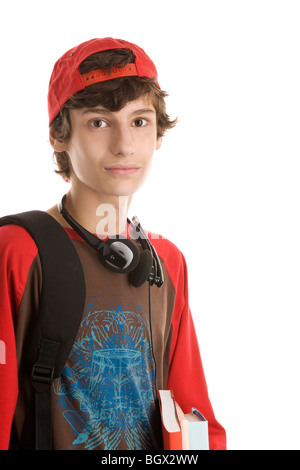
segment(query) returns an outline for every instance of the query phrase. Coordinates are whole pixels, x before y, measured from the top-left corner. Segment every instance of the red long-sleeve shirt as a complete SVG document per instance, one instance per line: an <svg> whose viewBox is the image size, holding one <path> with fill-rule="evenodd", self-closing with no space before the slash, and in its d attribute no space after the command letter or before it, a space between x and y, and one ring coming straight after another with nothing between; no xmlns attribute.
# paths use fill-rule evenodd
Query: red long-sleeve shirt
<svg viewBox="0 0 300 470"><path fill-rule="evenodd" d="M84 271L86 283L86 302L80 327L62 377L54 381L53 387L54 417L54 449L155 448L159 446L155 436L155 386L159 389L171 389L178 403L186 414L195 406L208 420L210 449L226 449L226 436L224 428L217 422L210 402L195 331L188 300L188 285L186 265L183 255L177 247L165 238L149 233L149 237L157 252L163 266L165 282L162 288L151 287L151 316L153 348L155 364L151 355L151 336L149 332L148 285L136 288L128 284L127 276L109 272L101 265L94 251L72 229L66 229L79 255ZM29 407L31 397L29 377L24 374L22 359L26 351L26 341L32 332L34 316L38 310L42 277L38 251L34 241L22 227L8 225L0 228L0 340L4 342L6 351L6 363L0 365L0 449L8 449L13 418L18 436L21 440L27 432ZM118 409L126 410L125 414Z"/></svg>

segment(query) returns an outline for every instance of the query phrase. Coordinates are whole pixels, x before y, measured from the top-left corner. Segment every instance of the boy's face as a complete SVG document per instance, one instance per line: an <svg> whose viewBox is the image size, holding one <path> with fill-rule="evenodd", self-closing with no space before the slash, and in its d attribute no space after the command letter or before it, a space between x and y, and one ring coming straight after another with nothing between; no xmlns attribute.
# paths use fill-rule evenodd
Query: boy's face
<svg viewBox="0 0 300 470"><path fill-rule="evenodd" d="M162 139L157 137L156 112L148 97L144 97L138 100L130 102L118 112L112 112L101 106L94 108L84 108L70 110L70 115L72 130L71 137L67 143L56 143L60 150L52 143L55 150L68 152L72 167L72 174L71 178L72 186L81 190L88 189L98 192L100 197L110 196L131 196L140 188L149 172L154 151L160 148Z"/></svg>

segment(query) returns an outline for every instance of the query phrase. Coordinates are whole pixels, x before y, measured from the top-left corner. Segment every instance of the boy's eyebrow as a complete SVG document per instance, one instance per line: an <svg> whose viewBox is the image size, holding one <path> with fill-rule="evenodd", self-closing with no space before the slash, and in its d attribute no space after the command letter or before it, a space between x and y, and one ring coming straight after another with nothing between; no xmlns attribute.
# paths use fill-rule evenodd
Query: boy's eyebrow
<svg viewBox="0 0 300 470"><path fill-rule="evenodd" d="M97 107L93 108L90 108L86 109L83 111L82 112L83 115L92 113L107 114L113 114L113 112L105 108L102 108ZM133 117L134 116L144 114L155 114L156 112L154 109L150 108L143 108L134 111L131 113Z"/></svg>
<svg viewBox="0 0 300 470"><path fill-rule="evenodd" d="M154 109L150 108L143 108L138 110L137 110L132 113L132 115L151 114L155 114L157 112Z"/></svg>
<svg viewBox="0 0 300 470"><path fill-rule="evenodd" d="M88 108L82 111L82 113L83 115L93 113L110 114L111 114L111 112L105 108Z"/></svg>

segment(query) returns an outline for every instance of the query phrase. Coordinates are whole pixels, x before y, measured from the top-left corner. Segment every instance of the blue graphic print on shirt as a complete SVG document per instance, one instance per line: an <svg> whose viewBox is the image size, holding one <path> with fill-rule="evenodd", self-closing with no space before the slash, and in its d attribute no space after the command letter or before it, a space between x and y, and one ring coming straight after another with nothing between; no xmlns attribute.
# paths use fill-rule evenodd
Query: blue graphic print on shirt
<svg viewBox="0 0 300 470"><path fill-rule="evenodd" d="M59 398L58 405L61 409L64 417L74 434L73 448L80 446L90 450L97 448L108 449L150 449L156 447L153 425L155 418L155 367L151 349L149 326L141 312L125 311L120 305L111 310L93 311L93 305L89 304L90 310L84 317L76 340L62 375L56 382L54 389Z"/></svg>

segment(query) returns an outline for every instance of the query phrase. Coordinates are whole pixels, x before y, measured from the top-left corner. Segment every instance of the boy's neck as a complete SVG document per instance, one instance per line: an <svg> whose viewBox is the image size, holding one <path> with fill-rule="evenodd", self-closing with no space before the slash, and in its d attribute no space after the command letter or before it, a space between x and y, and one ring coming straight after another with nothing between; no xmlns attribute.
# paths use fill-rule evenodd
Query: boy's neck
<svg viewBox="0 0 300 470"><path fill-rule="evenodd" d="M126 231L127 223L127 216L131 200L131 196L100 197L99 194L93 191L82 194L74 191L71 187L64 201L64 206L70 214L79 224L92 233L96 234L100 237L107 237L118 234L122 234ZM57 205L47 211L47 212L59 221L64 227L70 227L58 211Z"/></svg>

